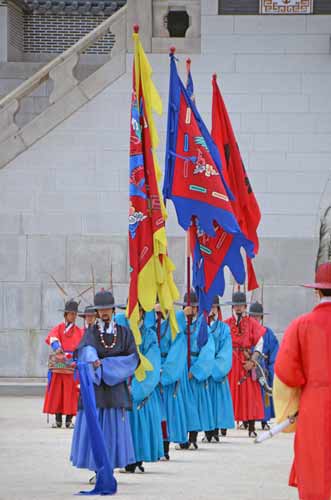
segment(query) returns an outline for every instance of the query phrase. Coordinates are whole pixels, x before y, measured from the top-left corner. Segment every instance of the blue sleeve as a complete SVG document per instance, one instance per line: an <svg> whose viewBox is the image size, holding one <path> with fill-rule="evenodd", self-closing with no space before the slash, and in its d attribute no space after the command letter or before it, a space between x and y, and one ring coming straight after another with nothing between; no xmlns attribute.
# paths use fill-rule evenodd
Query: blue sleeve
<svg viewBox="0 0 331 500"><path fill-rule="evenodd" d="M127 318L125 314L123 313L116 313L115 316L115 323L120 326L126 327L126 328L130 329L129 323Z"/></svg>
<svg viewBox="0 0 331 500"><path fill-rule="evenodd" d="M277 338L272 330L269 330L270 335L269 336L269 350L268 355L267 366L269 373L272 377L273 380L274 369L274 366L277 355L279 348L279 343Z"/></svg>
<svg viewBox="0 0 331 500"><path fill-rule="evenodd" d="M155 327L156 327L156 322L155 311L153 310L151 311L145 312L144 317L144 325L146 328Z"/></svg>
<svg viewBox="0 0 331 500"><path fill-rule="evenodd" d="M107 385L111 386L116 385L124 381L128 378L133 375L139 361L139 356L135 353L124 356L110 357L102 359L102 378Z"/></svg>
<svg viewBox="0 0 331 500"><path fill-rule="evenodd" d="M187 326L186 317L183 311L184 310L180 310L176 312L176 317L178 325L180 331L185 333Z"/></svg>
<svg viewBox="0 0 331 500"><path fill-rule="evenodd" d="M99 359L96 349L89 345L78 350L78 361L82 363L86 363L88 365L91 378L94 384L100 385L101 381L101 369L99 366L96 370L93 366L92 362L93 363Z"/></svg>
<svg viewBox="0 0 331 500"><path fill-rule="evenodd" d="M171 346L165 362L162 367L161 382L165 386L178 381L183 375L187 360L187 349L186 338L183 333L179 333L174 341Z"/></svg>
<svg viewBox="0 0 331 500"><path fill-rule="evenodd" d="M206 380L210 377L214 363L215 357L215 344L214 340L210 334L208 334L208 341L201 349L197 360L191 368L190 371L195 378L200 382Z"/></svg>
<svg viewBox="0 0 331 500"><path fill-rule="evenodd" d="M232 365L232 340L230 332L229 326L223 323L221 323L219 327L223 329L221 333L220 346L219 350L216 354L212 371L212 376L215 381L219 382L228 374L231 369Z"/></svg>
<svg viewBox="0 0 331 500"><path fill-rule="evenodd" d="M132 397L135 402L140 402L150 395L158 384L160 380L161 359L160 352L155 331L152 329L145 330L144 336L148 336L144 340L145 348L142 354L149 360L153 367L153 371L146 371L146 377L143 381L139 381L134 377L132 381L131 389Z"/></svg>

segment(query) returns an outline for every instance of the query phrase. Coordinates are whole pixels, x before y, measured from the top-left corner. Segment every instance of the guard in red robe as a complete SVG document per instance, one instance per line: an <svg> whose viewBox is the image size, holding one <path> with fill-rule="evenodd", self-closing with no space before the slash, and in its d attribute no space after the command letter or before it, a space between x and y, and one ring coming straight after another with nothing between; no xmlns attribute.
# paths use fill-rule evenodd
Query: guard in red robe
<svg viewBox="0 0 331 500"><path fill-rule="evenodd" d="M59 363L59 366L49 371L48 380L48 385L46 391L43 412L49 414L55 414L56 422L53 427L58 428L62 428L62 416L66 415L65 425L68 428L72 427L72 418L77 412L79 391L77 377L74 377L74 373L70 366L73 354L81 340L83 335L83 330L75 325L78 309L78 303L70 299L65 305L64 314L64 322L56 326L50 331L45 341L58 356L63 359L63 363Z"/></svg>
<svg viewBox="0 0 331 500"><path fill-rule="evenodd" d="M316 273L315 283L303 286L316 289L320 302L312 311L297 318L290 324L284 335L275 365L274 400L277 420L281 421L298 411L296 427L287 430L295 431L294 452L295 456L290 476L289 485L298 488L300 500L331 500L331 340L331 261L319 266Z"/></svg>
<svg viewBox="0 0 331 500"><path fill-rule="evenodd" d="M255 374L254 368L256 360L262 352L263 346L262 336L265 334L266 329L254 319L248 316L247 311L247 303L246 294L242 292L234 292L232 298L232 316L224 322L229 325L232 339L233 352L232 357L232 368L228 375L232 397L234 410L235 420L238 421L248 422L248 427L249 437L256 437L255 426L255 420L262 420L264 417L264 406L259 383L254 376Z"/></svg>

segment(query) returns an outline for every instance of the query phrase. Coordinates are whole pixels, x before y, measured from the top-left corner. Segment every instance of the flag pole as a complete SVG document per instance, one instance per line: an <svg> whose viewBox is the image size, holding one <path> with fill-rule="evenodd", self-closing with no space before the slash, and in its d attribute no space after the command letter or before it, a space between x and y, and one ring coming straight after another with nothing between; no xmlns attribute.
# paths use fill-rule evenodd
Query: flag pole
<svg viewBox="0 0 331 500"><path fill-rule="evenodd" d="M191 262L190 239L190 230L188 229L186 236L186 244L187 266L187 307L191 306L191 296L190 298L191 290ZM187 316L187 357L188 371L190 371L191 361L191 331L192 315ZM187 79L189 76L191 65L191 60L189 57L186 62Z"/></svg>
<svg viewBox="0 0 331 500"><path fill-rule="evenodd" d="M161 318L162 314L159 310L157 313L157 333L158 343L160 347L161 339Z"/></svg>
<svg viewBox="0 0 331 500"><path fill-rule="evenodd" d="M190 245L190 235L188 230L186 234L186 251L187 255L186 259L187 269L186 268L187 274L187 306L190 307L191 305L191 296L190 298L191 290L191 268ZM192 315L188 315L187 318L187 358L188 370L190 370L191 360L191 339L190 337L191 333L191 329Z"/></svg>

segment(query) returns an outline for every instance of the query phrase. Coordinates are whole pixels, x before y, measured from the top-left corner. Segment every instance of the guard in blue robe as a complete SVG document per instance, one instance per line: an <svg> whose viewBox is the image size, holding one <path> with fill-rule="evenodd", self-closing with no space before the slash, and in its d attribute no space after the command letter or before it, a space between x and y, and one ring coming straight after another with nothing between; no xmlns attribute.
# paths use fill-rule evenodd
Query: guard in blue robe
<svg viewBox="0 0 331 500"><path fill-rule="evenodd" d="M133 407L127 384L127 379L132 376L139 362L139 358L132 332L124 326L118 325L114 320L115 301L111 292L101 291L96 294L94 303L99 317L96 323L87 329L78 347L76 355L79 362L87 363L89 368L94 387L97 414L109 456L109 462L112 468L121 467L136 461L134 450L128 411ZM91 445L87 419L82 402L80 401L78 414L76 420L72 443L70 460L74 466L96 472L97 468Z"/></svg>
<svg viewBox="0 0 331 500"><path fill-rule="evenodd" d="M153 319L157 333L158 331L158 322L160 322L159 331L159 342L161 354L161 377L159 387L161 402L163 410L163 417L166 423L166 429L167 437L164 436L164 455L166 459L170 460L169 451L170 442L179 443L186 441L188 426L186 412L182 390L180 390L180 385L186 366L186 357L187 353L186 340L185 336L183 332L179 332L173 341L172 338L169 317L163 318L160 312L156 314L153 311ZM158 315L160 315L160 319L158 321Z"/></svg>
<svg viewBox="0 0 331 500"><path fill-rule="evenodd" d="M144 472L143 462L154 462L159 460L164 455L162 429L161 423L162 419L160 400L159 394L157 389L160 381L161 357L155 327L149 325L149 322L144 320L144 312L141 310L142 319L140 329L142 340L140 347L141 353L149 360L153 367L153 371L146 371L146 378L142 381L138 381L134 375L131 382L131 393L133 401L132 411L130 414L130 421L136 460L134 464L128 464L125 471L134 473L137 468L142 472ZM124 315L116 315L118 324L125 324L127 321Z"/></svg>
<svg viewBox="0 0 331 500"><path fill-rule="evenodd" d="M267 380L270 387L273 387L274 371L274 365L279 348L279 343L277 338L273 331L268 327L266 327L266 331L263 337L263 366L265 370ZM261 424L263 429L270 429L268 422L271 418L275 418L274 406L272 397L268 395L262 387L261 388L263 397L265 412L264 418ZM262 304L256 302L250 305L249 315L254 317L257 320L263 323L264 316L268 314L264 312Z"/></svg>
<svg viewBox="0 0 331 500"><path fill-rule="evenodd" d="M211 431L206 431L204 441L211 442L219 442L219 429L221 429L222 435L226 435L226 430L235 426L232 399L230 388L227 376L232 366L232 341L229 326L219 319L220 313L220 308L219 297L215 296L214 301L209 319L209 331L215 343L215 357L211 376L209 379L209 386L212 402L216 428Z"/></svg>
<svg viewBox="0 0 331 500"><path fill-rule="evenodd" d="M181 386L183 391L184 399L188 413L192 409L193 420L189 429L189 437L188 442L182 444L183 448L198 449L197 440L198 432L202 430L210 431L216 428L209 385L209 379L212 373L215 356L215 343L210 333L208 333L208 339L205 345L201 349L198 345L198 337L203 317L198 315L198 300L196 294L192 291L190 295L190 310L187 305L187 294L185 294L183 305L185 310L177 312L177 320L180 331L185 333L187 347L187 322L186 315L192 314L192 320L190 328L190 367L187 366L187 354L186 357L186 369L183 376ZM194 418L197 411L198 419Z"/></svg>

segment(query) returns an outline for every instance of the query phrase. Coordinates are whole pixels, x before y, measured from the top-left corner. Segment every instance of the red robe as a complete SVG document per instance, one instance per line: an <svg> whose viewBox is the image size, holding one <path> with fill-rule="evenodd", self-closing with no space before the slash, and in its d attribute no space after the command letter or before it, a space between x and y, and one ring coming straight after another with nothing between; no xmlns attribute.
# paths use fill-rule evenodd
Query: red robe
<svg viewBox="0 0 331 500"><path fill-rule="evenodd" d="M243 367L243 364L246 360L244 353L241 349L243 348L251 351L251 347L255 347L261 337L265 333L266 329L253 318L246 316L241 319L240 325L241 335L236 324L236 319L232 316L224 322L229 325L231 333L233 349L232 360L232 368L228 375L234 410L235 418L236 421L261 420L264 418L264 408L260 384L250 376L238 386L238 382L248 373Z"/></svg>
<svg viewBox="0 0 331 500"><path fill-rule="evenodd" d="M285 333L275 364L275 372L280 381L290 387L301 388L301 392L295 438L294 449L295 456L290 476L289 485L298 487L300 500L329 500L331 492L331 302L325 302L315 307L313 311L298 318L292 322Z"/></svg>
<svg viewBox="0 0 331 500"><path fill-rule="evenodd" d="M76 415L77 411L79 393L78 386L78 381L74 379L74 374L66 374L52 373L51 381L46 390L43 412L45 413L52 414L60 413L64 415ZM61 323L52 329L45 340L48 345L50 345L52 337L58 339L64 352L72 353L76 349L79 344L84 332L83 330L75 325L65 334L65 323Z"/></svg>

